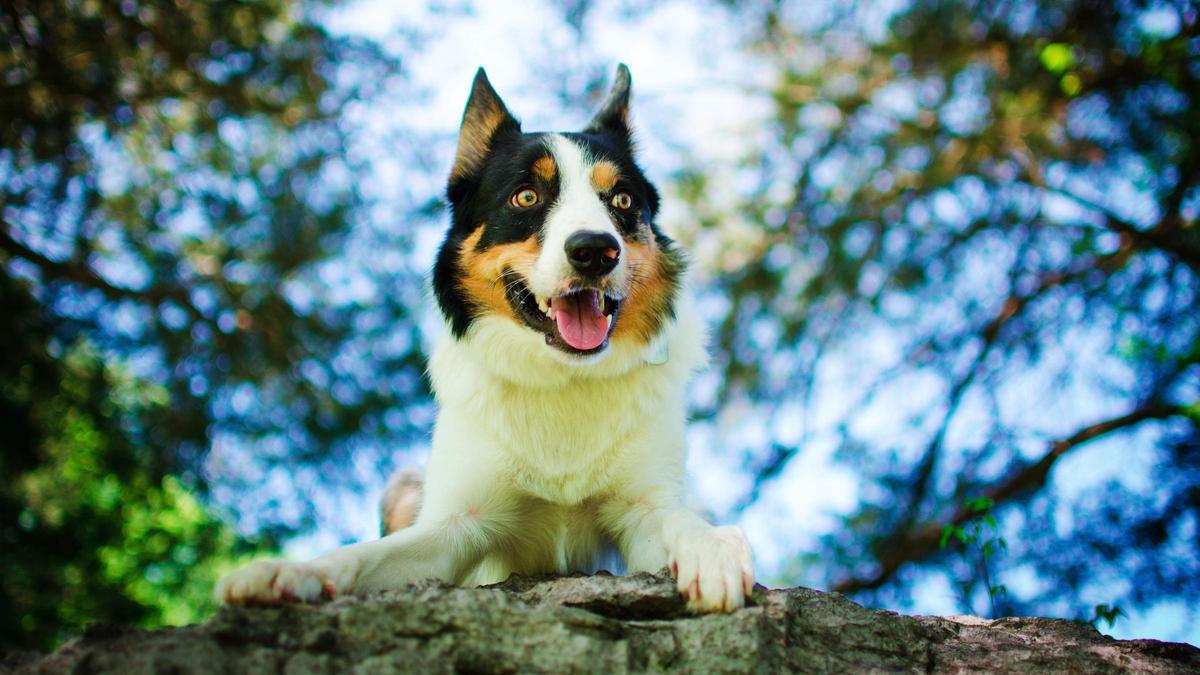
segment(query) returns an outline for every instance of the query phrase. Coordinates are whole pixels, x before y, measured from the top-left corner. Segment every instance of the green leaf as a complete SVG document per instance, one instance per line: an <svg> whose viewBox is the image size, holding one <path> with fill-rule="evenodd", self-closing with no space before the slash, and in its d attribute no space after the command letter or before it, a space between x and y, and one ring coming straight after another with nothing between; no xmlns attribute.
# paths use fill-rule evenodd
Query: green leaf
<svg viewBox="0 0 1200 675"><path fill-rule="evenodd" d="M1197 421L1200 421L1200 401L1197 401L1186 407L1184 411L1185 415Z"/></svg>
<svg viewBox="0 0 1200 675"><path fill-rule="evenodd" d="M1122 616L1128 616L1121 607L1114 605L1110 605L1106 603L1095 605L1094 610L1093 617L1088 623L1096 626L1100 621L1104 621L1110 629L1114 626L1117 619Z"/></svg>
<svg viewBox="0 0 1200 675"><path fill-rule="evenodd" d="M1063 76L1060 82L1061 90L1069 96L1077 96L1082 90L1082 81L1079 76L1073 73L1068 73Z"/></svg>
<svg viewBox="0 0 1200 675"><path fill-rule="evenodd" d="M950 539L954 534L955 527L952 525L945 525L942 529L939 541L939 550L944 550L946 547Z"/></svg>
<svg viewBox="0 0 1200 675"><path fill-rule="evenodd" d="M1061 73L1075 65L1076 61L1073 49L1070 45L1063 43L1051 43L1042 48L1040 55L1040 59L1044 67L1051 72L1056 73Z"/></svg>
<svg viewBox="0 0 1200 675"><path fill-rule="evenodd" d="M988 497L977 497L966 500L964 503L966 510L971 513L980 513L985 512L992 508L995 504L994 500Z"/></svg>

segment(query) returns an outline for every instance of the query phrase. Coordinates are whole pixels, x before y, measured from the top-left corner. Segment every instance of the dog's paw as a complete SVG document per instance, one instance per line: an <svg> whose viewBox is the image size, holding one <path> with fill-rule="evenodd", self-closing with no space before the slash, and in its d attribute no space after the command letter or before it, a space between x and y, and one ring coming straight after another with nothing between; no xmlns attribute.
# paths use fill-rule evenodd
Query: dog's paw
<svg viewBox="0 0 1200 675"><path fill-rule="evenodd" d="M335 597L346 590L346 583L339 583L338 576L315 564L291 562L278 560L259 560L248 564L221 579L214 589L214 598L217 602L238 605L267 605L288 602L314 602Z"/></svg>
<svg viewBox="0 0 1200 675"><path fill-rule="evenodd" d="M741 530L733 525L680 534L670 553L670 569L677 582L678 588L687 601L689 610L700 612L732 612L742 607L754 584L753 564L750 548Z"/></svg>

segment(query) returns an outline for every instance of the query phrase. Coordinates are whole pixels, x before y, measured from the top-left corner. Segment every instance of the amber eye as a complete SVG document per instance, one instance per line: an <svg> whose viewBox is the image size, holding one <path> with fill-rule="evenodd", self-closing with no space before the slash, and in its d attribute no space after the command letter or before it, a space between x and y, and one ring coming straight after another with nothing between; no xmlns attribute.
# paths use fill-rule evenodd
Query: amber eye
<svg viewBox="0 0 1200 675"><path fill-rule="evenodd" d="M619 192L613 196L610 202L613 207L624 210L630 208L632 205L632 197L626 192Z"/></svg>
<svg viewBox="0 0 1200 675"><path fill-rule="evenodd" d="M513 194L509 202L514 206L524 208L530 207L534 205L539 201L539 197L536 191L530 188L525 188Z"/></svg>

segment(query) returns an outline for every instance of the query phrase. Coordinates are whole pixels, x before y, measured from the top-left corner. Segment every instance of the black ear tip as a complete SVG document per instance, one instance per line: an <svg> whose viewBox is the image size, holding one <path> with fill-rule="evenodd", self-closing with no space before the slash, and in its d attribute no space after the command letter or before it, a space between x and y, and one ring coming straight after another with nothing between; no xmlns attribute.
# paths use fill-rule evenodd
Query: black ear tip
<svg viewBox="0 0 1200 675"><path fill-rule="evenodd" d="M631 75L627 66L623 63L619 63L617 67L611 91L613 95L628 96L631 86Z"/></svg>
<svg viewBox="0 0 1200 675"><path fill-rule="evenodd" d="M473 82L470 97L470 102L483 103L494 106L503 107L500 97L493 86L490 82L486 73L485 69L481 66L477 71Z"/></svg>
<svg viewBox="0 0 1200 675"><path fill-rule="evenodd" d="M600 109L585 128L585 131L594 132L606 131L625 136L629 134L628 112L631 80L629 69L624 63L620 63L617 67L614 79L611 88Z"/></svg>
<svg viewBox="0 0 1200 675"><path fill-rule="evenodd" d="M472 88L473 92L485 93L496 97L495 90L488 77L485 70L482 66L477 69L473 82Z"/></svg>

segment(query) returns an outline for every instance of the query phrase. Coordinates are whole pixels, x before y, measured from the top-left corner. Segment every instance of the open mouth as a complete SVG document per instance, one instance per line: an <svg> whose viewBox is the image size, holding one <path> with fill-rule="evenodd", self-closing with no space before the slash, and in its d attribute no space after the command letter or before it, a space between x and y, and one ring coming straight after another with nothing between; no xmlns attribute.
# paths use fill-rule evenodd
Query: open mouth
<svg viewBox="0 0 1200 675"><path fill-rule="evenodd" d="M547 344L572 354L590 354L600 352L607 346L608 338L616 321L621 301L595 288L576 288L564 294L549 298L538 298L516 273L509 270L503 274L507 300L514 311L531 329L544 334Z"/></svg>

